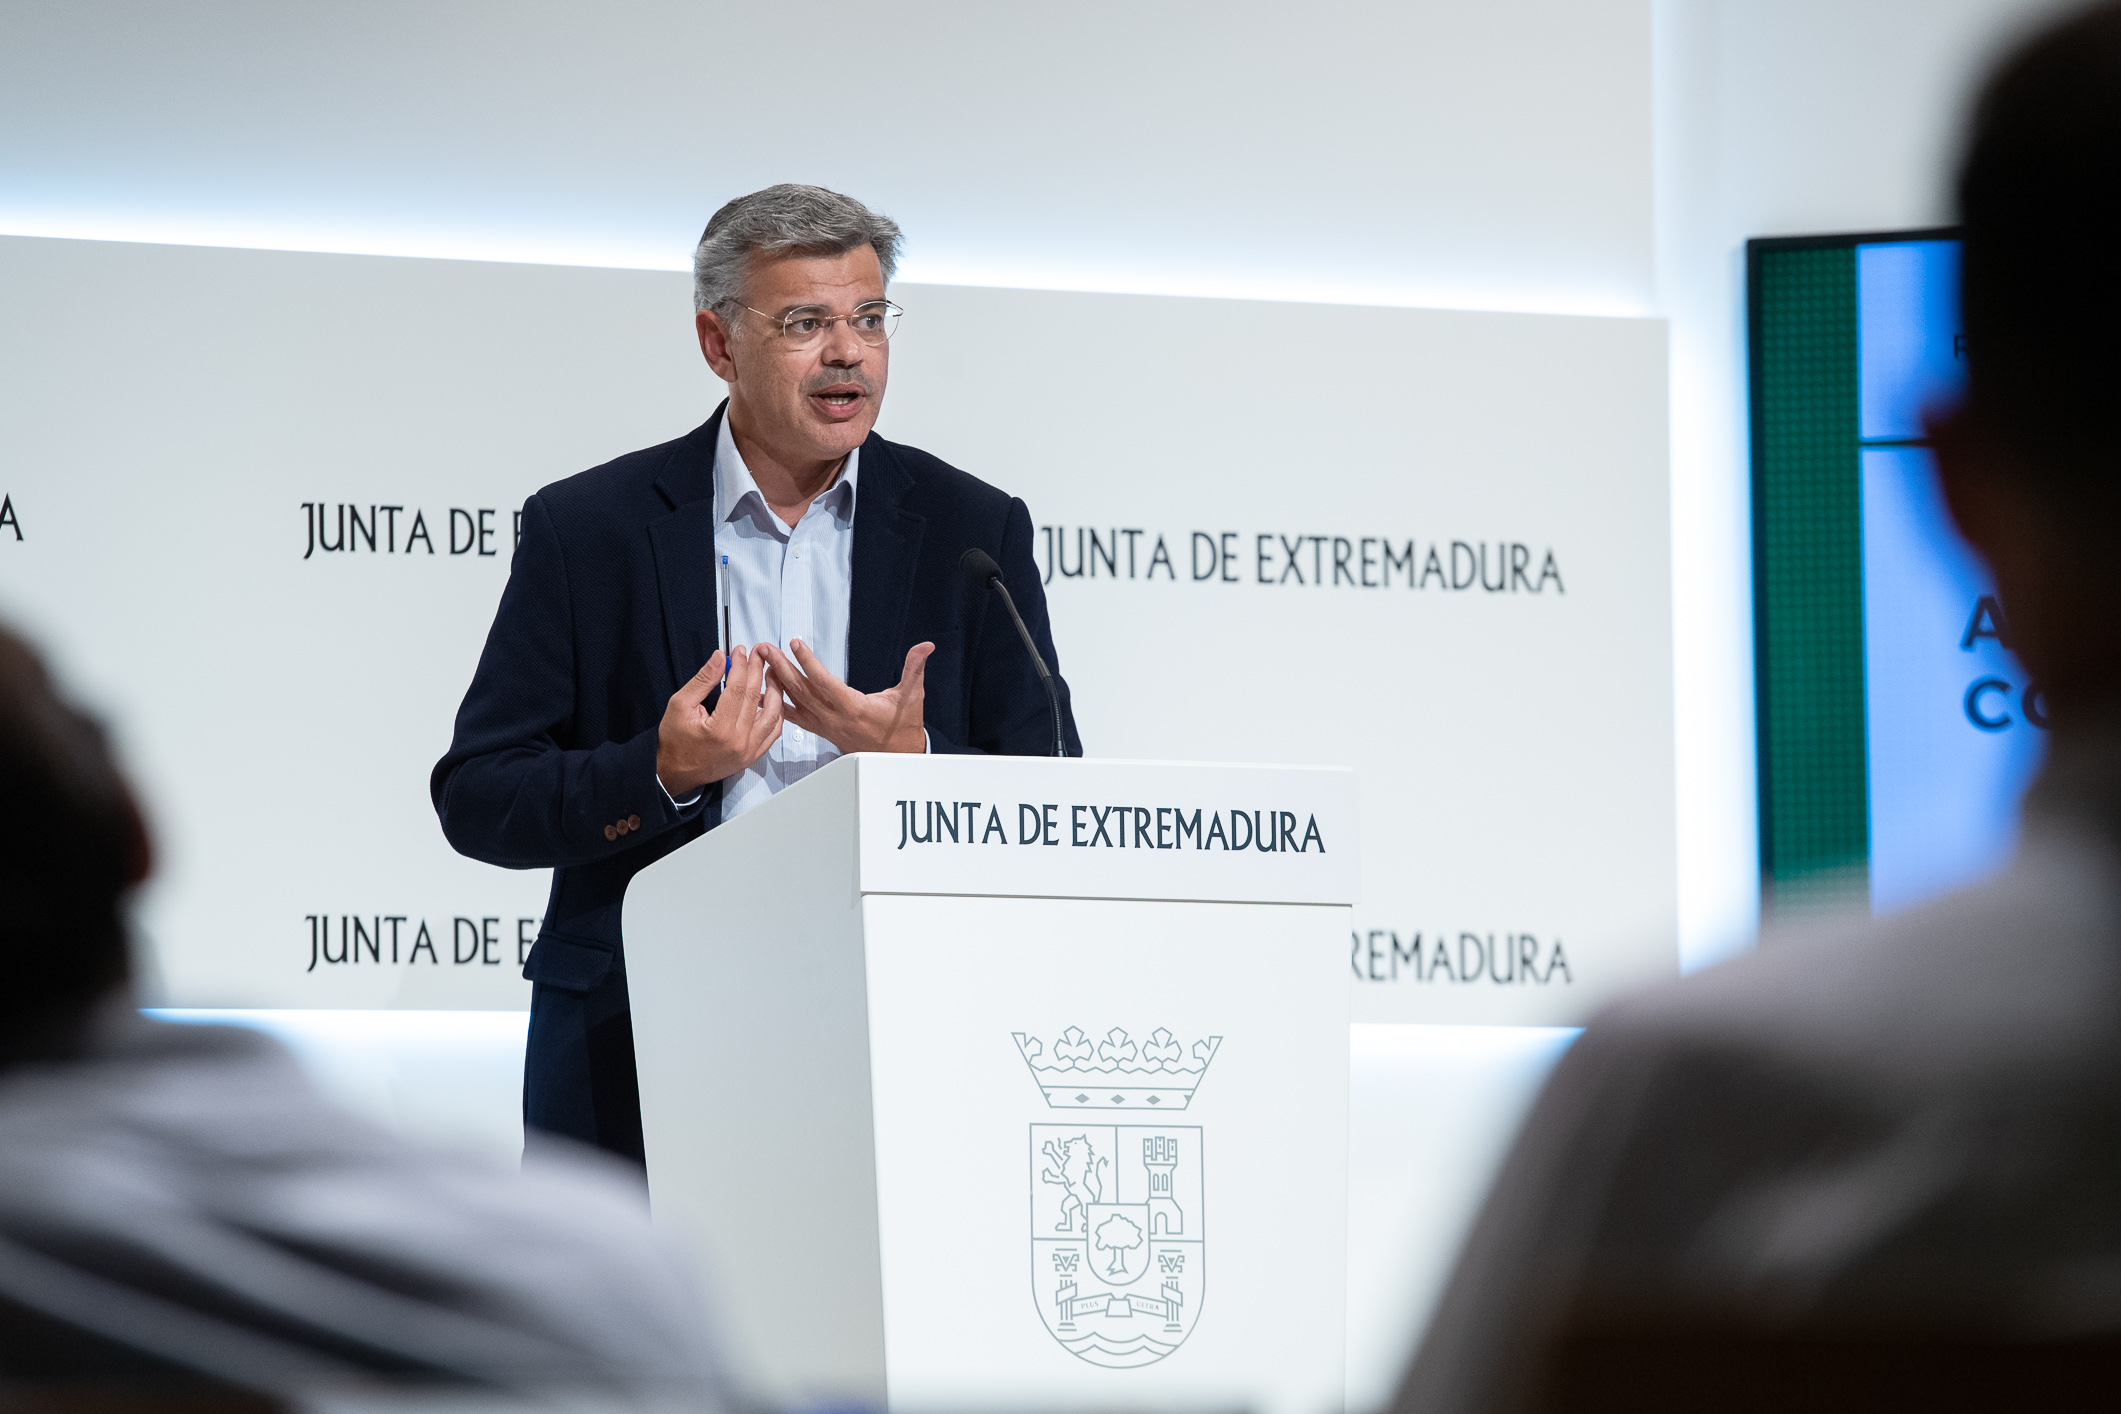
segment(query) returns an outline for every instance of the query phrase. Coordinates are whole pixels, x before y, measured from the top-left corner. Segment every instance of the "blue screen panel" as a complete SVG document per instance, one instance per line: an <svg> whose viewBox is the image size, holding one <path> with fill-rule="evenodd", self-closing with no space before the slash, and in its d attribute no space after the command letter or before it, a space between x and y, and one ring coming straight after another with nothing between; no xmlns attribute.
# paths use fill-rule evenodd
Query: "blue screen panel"
<svg viewBox="0 0 2121 1414"><path fill-rule="evenodd" d="M2017 802L2044 755L2044 732L2032 722L2039 704L2026 702L2026 677L2005 646L2003 617L1988 573L1951 524L1924 439L1923 411L1955 396L1963 384L1963 347L1957 299L1958 242L1922 239L1857 246L1865 692L1871 901L1878 912L1909 906L1970 882L1999 865L2015 840Z"/></svg>
<svg viewBox="0 0 2121 1414"><path fill-rule="evenodd" d="M1988 573L1952 527L1925 447L1867 448L1861 455L1871 904L1879 912L1910 906L1969 882L1999 865L2015 840L2015 804L2043 758L2044 733L2027 722L2025 676L1999 639L2001 617Z"/></svg>
<svg viewBox="0 0 2121 1414"><path fill-rule="evenodd" d="M1930 240L1862 245L1857 248L1860 432L1863 441L1920 439L1925 435L1921 417L1925 408L1955 395L1963 382L1961 327L1957 305L1959 246L1956 241Z"/></svg>

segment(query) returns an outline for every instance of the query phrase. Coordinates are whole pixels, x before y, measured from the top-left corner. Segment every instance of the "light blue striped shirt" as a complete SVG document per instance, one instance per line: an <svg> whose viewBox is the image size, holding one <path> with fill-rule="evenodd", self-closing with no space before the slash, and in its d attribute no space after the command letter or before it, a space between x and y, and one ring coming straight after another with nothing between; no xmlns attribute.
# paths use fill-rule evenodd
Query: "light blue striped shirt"
<svg viewBox="0 0 2121 1414"><path fill-rule="evenodd" d="M738 451L725 414L719 430L714 463L718 592L729 608L732 642L746 646L771 641L786 651L790 640L800 638L831 673L844 681L847 673L854 520L860 450L851 451L839 477L813 500L793 527L782 521L768 505ZM784 723L780 738L757 763L724 781L720 818L730 820L841 755L832 743L791 723Z"/></svg>
<svg viewBox="0 0 2121 1414"><path fill-rule="evenodd" d="M853 532L860 450L851 451L838 479L813 499L795 526L786 524L770 509L736 447L726 414L719 428L714 467L718 607L725 602L730 610L730 642L745 646L771 641L786 651L790 639L800 638L835 677L847 680L851 604ZM720 819L730 820L844 754L828 740L786 722L779 739L757 763L725 781ZM700 797L697 792L674 805L687 808Z"/></svg>

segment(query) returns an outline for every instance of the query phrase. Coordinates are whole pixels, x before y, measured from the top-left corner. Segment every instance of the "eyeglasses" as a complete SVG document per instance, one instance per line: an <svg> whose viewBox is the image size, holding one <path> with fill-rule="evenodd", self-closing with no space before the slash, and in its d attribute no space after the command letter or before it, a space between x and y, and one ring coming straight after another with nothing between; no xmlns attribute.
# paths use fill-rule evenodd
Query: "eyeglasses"
<svg viewBox="0 0 2121 1414"><path fill-rule="evenodd" d="M817 344L834 325L843 321L863 344L873 347L881 346L889 340L903 311L887 299L864 304L848 315L831 315L819 306L801 306L777 317L749 306L744 308L778 325L781 337L790 349L806 349Z"/></svg>

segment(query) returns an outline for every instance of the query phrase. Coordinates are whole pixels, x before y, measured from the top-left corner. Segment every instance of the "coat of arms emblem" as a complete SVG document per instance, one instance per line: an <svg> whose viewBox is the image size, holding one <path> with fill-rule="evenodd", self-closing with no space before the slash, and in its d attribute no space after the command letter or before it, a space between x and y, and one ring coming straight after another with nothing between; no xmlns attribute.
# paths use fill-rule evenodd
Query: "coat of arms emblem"
<svg viewBox="0 0 2121 1414"><path fill-rule="evenodd" d="M1030 1125L1031 1257L1034 1301L1048 1330L1063 1347L1091 1364L1127 1369L1156 1362L1179 1348L1199 1318L1204 1290L1205 1213L1202 1128L1193 1124L1109 1123L1081 1114L1071 1123ZM1116 1030L1094 1044L1073 1027L1057 1040L1050 1058L1039 1040L1018 1032L1016 1042L1052 1109L1112 1111L1131 1107L1185 1109L1222 1038L1214 1036L1185 1049L1162 1029L1140 1044Z"/></svg>

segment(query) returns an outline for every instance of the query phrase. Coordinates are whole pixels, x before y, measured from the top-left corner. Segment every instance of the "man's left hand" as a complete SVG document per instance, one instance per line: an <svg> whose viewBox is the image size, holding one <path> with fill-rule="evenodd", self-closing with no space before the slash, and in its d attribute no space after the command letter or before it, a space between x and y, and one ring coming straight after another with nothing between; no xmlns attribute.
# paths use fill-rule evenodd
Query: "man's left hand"
<svg viewBox="0 0 2121 1414"><path fill-rule="evenodd" d="M760 643L756 650L767 658L773 670L773 681L786 695L785 720L822 737L845 754L867 751L921 754L927 748L924 727L924 664L936 645L926 641L909 649L898 685L874 694L861 694L834 676L800 639L794 639L787 654L774 644Z"/></svg>

